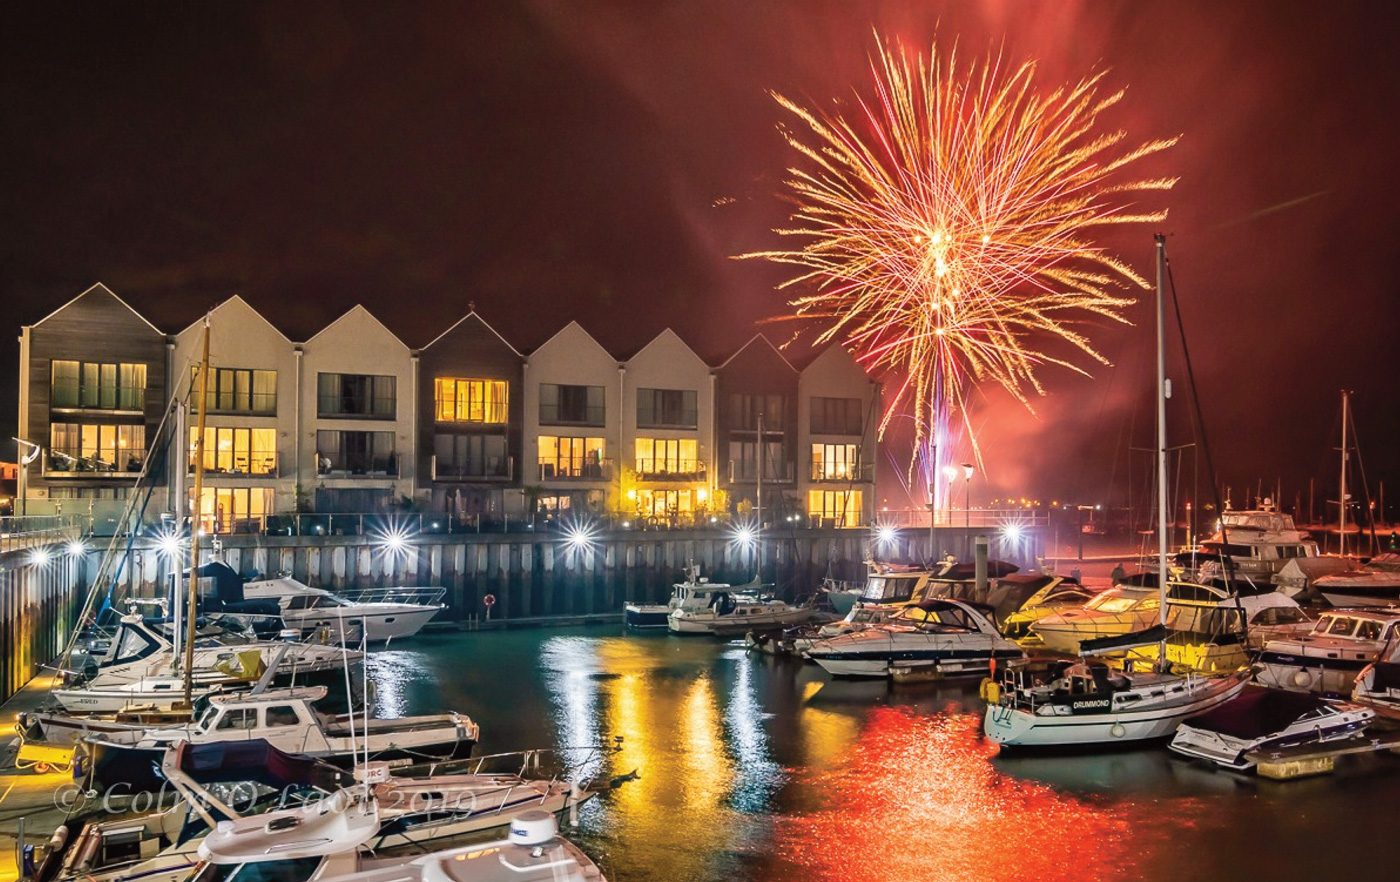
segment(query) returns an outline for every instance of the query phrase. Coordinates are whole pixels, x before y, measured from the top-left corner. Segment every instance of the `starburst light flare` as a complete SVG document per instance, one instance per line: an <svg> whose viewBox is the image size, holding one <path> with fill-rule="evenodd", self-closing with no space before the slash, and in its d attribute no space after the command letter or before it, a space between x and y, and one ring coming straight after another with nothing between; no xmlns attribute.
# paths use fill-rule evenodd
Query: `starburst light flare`
<svg viewBox="0 0 1400 882"><path fill-rule="evenodd" d="M1126 323L1122 310L1134 302L1127 289L1147 285L1127 264L1093 244L1088 234L1096 227L1161 221L1166 211L1135 208L1131 193L1170 189L1175 178L1120 179L1123 167L1170 147L1177 139L1155 140L1124 150L1125 132L1101 130L1100 115L1123 97L1123 91L1100 95L1104 72L1046 91L1036 88L1034 61L1006 70L1000 56L963 67L954 54L925 57L881 44L872 63L874 93L860 95L849 113L814 111L775 93L776 100L804 124L784 136L806 162L789 170L788 187L798 206L791 226L776 232L805 240L798 248L746 254L802 268L780 287L810 291L790 301L794 316L825 321L818 344L838 339L869 369L900 377L881 424L882 435L894 414L913 411L920 441L941 437L950 415L960 414L970 436L965 409L970 390L984 381L999 384L1029 408L1031 394L1044 394L1036 369L1050 363L1085 372L1069 359L1076 353L1107 364L1080 327L1097 317Z"/></svg>

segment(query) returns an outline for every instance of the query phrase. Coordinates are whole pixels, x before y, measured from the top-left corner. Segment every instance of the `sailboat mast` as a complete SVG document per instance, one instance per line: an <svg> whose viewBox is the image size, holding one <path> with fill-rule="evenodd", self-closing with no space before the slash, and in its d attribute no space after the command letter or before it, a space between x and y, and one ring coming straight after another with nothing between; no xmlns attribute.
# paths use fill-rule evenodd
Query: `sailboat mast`
<svg viewBox="0 0 1400 882"><path fill-rule="evenodd" d="M1339 551L1342 556L1346 555L1345 543L1347 507L1347 472L1348 450L1349 393L1343 389L1342 396L1342 426L1341 457L1339 491Z"/></svg>
<svg viewBox="0 0 1400 882"><path fill-rule="evenodd" d="M185 638L183 693L185 707L192 707L192 686L195 625L197 610L197 599L202 499L210 336L210 319L205 315L201 362L199 372L199 396L197 400L197 428L194 448L195 460L195 470L191 524L191 546Z"/></svg>
<svg viewBox="0 0 1400 882"><path fill-rule="evenodd" d="M762 496L763 474L765 462L765 449L763 433L763 413L761 409L757 415L757 464L756 501L756 527L760 532L762 528Z"/></svg>
<svg viewBox="0 0 1400 882"><path fill-rule="evenodd" d="M1159 233L1155 235L1157 258L1156 313L1157 371L1157 478L1158 496L1159 556L1158 565L1160 602L1159 607L1159 623L1166 624L1166 604L1165 600L1168 574L1167 490L1168 486L1167 463L1166 401L1170 394L1170 387L1166 375L1165 362L1165 236Z"/></svg>

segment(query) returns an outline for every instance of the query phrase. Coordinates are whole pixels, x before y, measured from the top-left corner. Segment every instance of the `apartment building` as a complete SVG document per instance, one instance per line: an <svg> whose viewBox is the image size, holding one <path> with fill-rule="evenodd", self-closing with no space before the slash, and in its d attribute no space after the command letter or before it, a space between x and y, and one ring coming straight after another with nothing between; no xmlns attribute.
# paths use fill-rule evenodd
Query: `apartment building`
<svg viewBox="0 0 1400 882"><path fill-rule="evenodd" d="M831 345L799 368L761 334L712 367L672 330L663 331L628 358L619 359L573 320L532 351L522 352L472 310L421 349L413 350L362 306L356 306L301 344L291 340L241 298L233 296L208 314L210 358L205 404L202 518L220 532L262 529L270 516L297 512L374 512L409 507L483 524L532 512L548 515L605 514L640 523L692 524L713 514L761 509L767 522L785 519L840 526L868 524L873 514L879 388L844 349ZM26 442L44 451L29 475L29 500L121 499L156 454L167 510L189 510L197 431L195 401L205 319L167 336L105 287L97 285L21 333L20 425ZM177 445L154 443L169 400Z"/></svg>
<svg viewBox="0 0 1400 882"><path fill-rule="evenodd" d="M106 287L98 283L36 323L20 328L19 429L26 443L39 446L43 452L27 473L27 498L38 500L112 500L121 498L144 469L166 406L167 336Z"/></svg>

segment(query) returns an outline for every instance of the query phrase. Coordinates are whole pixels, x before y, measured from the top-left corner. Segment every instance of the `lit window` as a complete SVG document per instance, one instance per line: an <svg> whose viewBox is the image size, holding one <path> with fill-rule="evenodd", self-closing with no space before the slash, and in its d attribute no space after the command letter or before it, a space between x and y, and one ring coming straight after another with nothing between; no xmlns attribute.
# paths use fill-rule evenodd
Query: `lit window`
<svg viewBox="0 0 1400 882"><path fill-rule="evenodd" d="M635 471L640 478L653 479L671 476L690 478L703 472L698 460L698 442L694 439L637 438L635 442Z"/></svg>
<svg viewBox="0 0 1400 882"><path fill-rule="evenodd" d="M811 481L848 481L855 480L858 472L857 461L857 444L812 444L812 460Z"/></svg>
<svg viewBox="0 0 1400 882"><path fill-rule="evenodd" d="M832 521L837 526L855 526L859 524L861 513L861 490L845 491L833 491L811 490L808 495L808 512L811 517Z"/></svg>
<svg viewBox="0 0 1400 882"><path fill-rule="evenodd" d="M540 436L538 440L538 459L542 479L559 478L603 478L604 439L598 438Z"/></svg>
<svg viewBox="0 0 1400 882"><path fill-rule="evenodd" d="M506 424L508 411L507 406L508 384L502 380L438 377L435 381L435 412L437 422L461 422L500 425Z"/></svg>

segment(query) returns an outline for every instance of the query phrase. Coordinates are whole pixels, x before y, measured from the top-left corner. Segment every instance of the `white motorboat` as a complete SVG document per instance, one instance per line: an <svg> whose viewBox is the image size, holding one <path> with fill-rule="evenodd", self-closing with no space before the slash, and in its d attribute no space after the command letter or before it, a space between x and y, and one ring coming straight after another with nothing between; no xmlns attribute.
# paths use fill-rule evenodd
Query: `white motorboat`
<svg viewBox="0 0 1400 882"><path fill-rule="evenodd" d="M1229 769L1248 770L1255 766L1251 753L1303 744L1317 744L1351 738L1364 729L1376 715L1374 710L1353 703L1327 700L1317 696L1265 687L1249 687L1233 698L1200 715L1191 717L1182 723L1169 745L1173 751L1184 755L1208 760Z"/></svg>
<svg viewBox="0 0 1400 882"><path fill-rule="evenodd" d="M624 606L624 621L627 628L636 630L663 629L668 627L670 613L677 609L705 609L710 605L714 592L736 593L748 596L755 594L759 587L758 583L736 587L726 583L714 583L699 575L700 567L692 561L685 569L685 582L673 583L671 599L665 604L649 604L629 603Z"/></svg>
<svg viewBox="0 0 1400 882"><path fill-rule="evenodd" d="M52 690L52 695L66 711L77 713L115 713L138 706L167 706L182 697L185 680L177 666L184 663L170 639L148 624L139 613L122 616L105 655L98 660L94 674L75 684ZM250 685L270 667L275 665L274 682L310 682L340 679L345 665L362 660L362 652L335 647L278 641L257 641L233 645L210 637L196 640L190 677L192 696L200 697L231 685Z"/></svg>
<svg viewBox="0 0 1400 882"><path fill-rule="evenodd" d="M347 715L332 716L318 711L311 705L325 696L325 687L301 687L250 693L210 696L208 708L199 720L184 726L105 733L89 740L94 778L109 786L126 783L133 790L158 788L163 778L159 771L165 750L180 741L202 744L262 739L288 753L322 758L337 764L352 762L357 753L384 760L420 761L469 755L480 734L476 723L456 712L391 720L363 720Z"/></svg>
<svg viewBox="0 0 1400 882"><path fill-rule="evenodd" d="M1400 641L1400 607L1372 608L1334 611L1322 613L1310 633L1267 641L1257 663L1261 666L1255 678L1262 684L1284 689L1345 696L1350 695L1359 672L1377 659L1386 646Z"/></svg>
<svg viewBox="0 0 1400 882"><path fill-rule="evenodd" d="M1339 607L1376 606L1390 606L1400 604L1400 553L1386 553L1374 557L1361 567L1320 577L1313 581L1313 586L1331 605Z"/></svg>
<svg viewBox="0 0 1400 882"><path fill-rule="evenodd" d="M988 671L993 660L1024 659L1024 651L1013 642L1003 637L990 619L971 604L952 600L927 600L905 608L882 625L814 642L806 651L806 655L834 676L885 677L893 664L933 668L943 676L974 676Z"/></svg>
<svg viewBox="0 0 1400 882"><path fill-rule="evenodd" d="M1395 720L1400 720L1400 642L1393 642L1374 663L1363 669L1357 677L1351 694L1352 700L1373 708L1386 717Z"/></svg>
<svg viewBox="0 0 1400 882"><path fill-rule="evenodd" d="M1009 615L998 617L1004 635L1026 645L1042 643L1041 639L1031 631L1032 626L1043 619L1082 608L1095 597L1097 592L1086 588L1073 579L1051 576L1037 577L1044 581L1042 586Z"/></svg>
<svg viewBox="0 0 1400 882"><path fill-rule="evenodd" d="M1111 671L1105 663L1087 661L1059 663L1046 682L1036 682L1015 668L1008 669L1002 683L991 690L984 719L984 731L993 742L1009 747L1050 747L1089 746L1165 738L1173 734L1182 721L1229 700L1247 685L1247 670L1224 676L1178 675L1151 670Z"/></svg>
<svg viewBox="0 0 1400 882"><path fill-rule="evenodd" d="M333 592L309 586L291 577L284 576L273 579L250 581L243 585L243 593L250 600L274 600L279 604L283 621L306 636L325 635L332 641L355 645L363 639L375 643L410 637L419 632L445 605L439 602L426 603L396 600L354 601Z"/></svg>
<svg viewBox="0 0 1400 882"><path fill-rule="evenodd" d="M810 621L814 611L811 606L794 606L777 599L765 600L723 591L710 591L708 605L702 608L681 606L671 611L668 618L668 628L672 633L687 634L707 634L715 636L739 636L754 630L784 628Z"/></svg>
<svg viewBox="0 0 1400 882"><path fill-rule="evenodd" d="M1159 620L1161 599L1157 584L1143 580L1138 584L1121 584L1095 595L1081 607L1043 616L1028 626L1028 631L1051 651L1072 655L1078 654L1081 641L1127 634L1144 630Z"/></svg>

